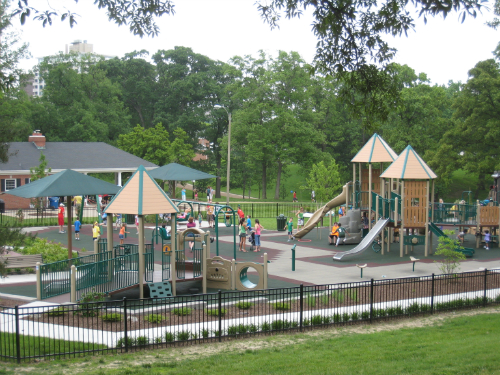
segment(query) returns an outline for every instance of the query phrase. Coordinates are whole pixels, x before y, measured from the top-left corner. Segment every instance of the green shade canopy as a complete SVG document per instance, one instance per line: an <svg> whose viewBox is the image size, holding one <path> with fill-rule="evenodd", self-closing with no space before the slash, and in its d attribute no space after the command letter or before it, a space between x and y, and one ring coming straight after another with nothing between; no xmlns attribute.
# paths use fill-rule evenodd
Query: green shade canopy
<svg viewBox="0 0 500 375"><path fill-rule="evenodd" d="M151 177L159 180L178 181L198 180L205 179L214 178L218 176L213 175L200 171L175 163L170 163L170 164L154 169L148 172Z"/></svg>
<svg viewBox="0 0 500 375"><path fill-rule="evenodd" d="M58 196L100 195L105 194L116 194L120 189L120 187L102 180L68 169L49 176L9 191L4 193L20 197L27 198Z"/></svg>

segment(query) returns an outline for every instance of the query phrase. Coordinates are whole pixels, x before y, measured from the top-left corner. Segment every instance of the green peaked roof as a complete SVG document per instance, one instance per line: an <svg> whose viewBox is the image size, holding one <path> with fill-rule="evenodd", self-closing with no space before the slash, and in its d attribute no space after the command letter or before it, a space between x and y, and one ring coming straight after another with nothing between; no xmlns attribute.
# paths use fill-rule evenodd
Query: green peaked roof
<svg viewBox="0 0 500 375"><path fill-rule="evenodd" d="M98 195L101 194L116 194L120 189L120 187L102 180L68 169L52 175L51 175L9 191L5 193L20 197L27 198L58 196Z"/></svg>
<svg viewBox="0 0 500 375"><path fill-rule="evenodd" d="M163 180L177 181L198 180L212 178L216 177L216 176L181 165L176 163L171 163L155 169L154 169L149 172L150 176L156 179Z"/></svg>

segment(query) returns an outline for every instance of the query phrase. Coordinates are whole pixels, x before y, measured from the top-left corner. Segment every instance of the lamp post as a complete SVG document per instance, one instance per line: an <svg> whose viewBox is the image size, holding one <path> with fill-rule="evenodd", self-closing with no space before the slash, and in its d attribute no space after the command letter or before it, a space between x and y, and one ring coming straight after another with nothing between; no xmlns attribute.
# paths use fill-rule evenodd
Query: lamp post
<svg viewBox="0 0 500 375"><path fill-rule="evenodd" d="M228 116L228 147L227 168L227 174L226 193L226 204L228 207L229 203L229 189L230 169L230 152L231 132L231 112L230 112L223 106L218 104L213 107L217 109L221 108L225 110Z"/></svg>
<svg viewBox="0 0 500 375"><path fill-rule="evenodd" d="M193 181L193 191L192 189L193 195L193 201L195 197L195 180L191 180Z"/></svg>

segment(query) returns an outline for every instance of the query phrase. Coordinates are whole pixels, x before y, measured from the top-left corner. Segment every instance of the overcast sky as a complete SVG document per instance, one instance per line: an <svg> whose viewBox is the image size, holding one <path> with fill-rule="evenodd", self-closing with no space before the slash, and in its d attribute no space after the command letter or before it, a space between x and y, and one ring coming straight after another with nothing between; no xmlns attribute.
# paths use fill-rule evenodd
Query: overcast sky
<svg viewBox="0 0 500 375"><path fill-rule="evenodd" d="M281 21L279 30L271 30L261 19L253 0L175 0L176 15L159 18L160 36L154 38L133 36L126 26L118 26L108 21L104 11L99 11L92 1L80 1L76 4L69 0L36 0L29 3L43 9L48 2L52 8L63 9L63 4L79 15L78 24L71 29L67 22L62 23L58 20L51 26L43 28L40 22L29 20L22 28L16 19L13 24L21 31L21 38L30 45L30 51L33 57L41 57L63 51L65 46L78 38L94 45L94 52L121 57L128 52L144 49L152 54L161 49L170 49L176 46L188 47L215 60L227 61L234 55L256 55L260 48L275 56L278 50L297 51L308 62L312 62L315 51L316 39L311 31L312 16L306 15L300 19ZM445 84L450 80L466 82L467 72L479 61L492 58L492 52L500 39L500 33L485 26L485 21L492 18L491 13L485 13L476 19L468 18L462 25L458 20L458 14L451 14L445 21L441 17L430 19L426 26L421 19L417 21L416 30L407 37L396 38L390 42L399 51L395 61L401 64L407 64L418 73L425 72L433 83ZM32 67L37 61L32 59L21 64L26 68Z"/></svg>

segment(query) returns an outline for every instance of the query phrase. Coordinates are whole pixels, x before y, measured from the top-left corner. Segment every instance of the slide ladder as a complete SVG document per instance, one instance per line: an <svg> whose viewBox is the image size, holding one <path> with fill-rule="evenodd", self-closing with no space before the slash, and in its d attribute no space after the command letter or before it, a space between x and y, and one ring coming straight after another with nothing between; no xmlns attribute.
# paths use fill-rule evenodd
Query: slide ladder
<svg viewBox="0 0 500 375"><path fill-rule="evenodd" d="M338 253L333 256L333 260L337 260L340 261L344 258L359 254L363 252L367 249L370 248L373 242L390 221L390 218L380 219L371 230L356 247L348 251Z"/></svg>

